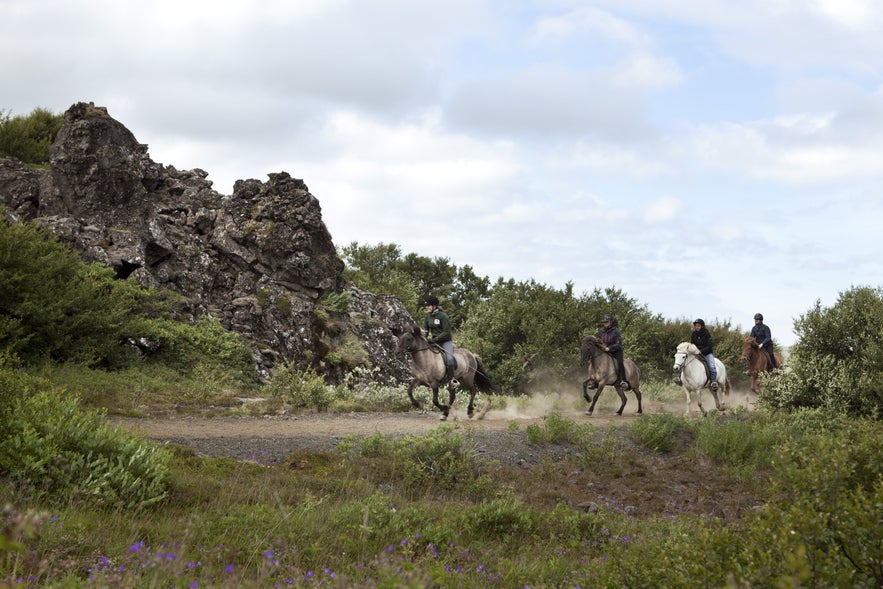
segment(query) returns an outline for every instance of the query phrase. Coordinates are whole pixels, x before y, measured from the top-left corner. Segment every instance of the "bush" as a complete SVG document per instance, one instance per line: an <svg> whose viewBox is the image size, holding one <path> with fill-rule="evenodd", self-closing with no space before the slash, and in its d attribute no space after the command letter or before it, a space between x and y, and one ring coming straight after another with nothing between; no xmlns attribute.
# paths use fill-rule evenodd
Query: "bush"
<svg viewBox="0 0 883 589"><path fill-rule="evenodd" d="M632 422L628 427L630 434L635 441L642 446L661 453L669 453L677 448L677 432L687 432L685 420L668 413L644 415L642 419Z"/></svg>
<svg viewBox="0 0 883 589"><path fill-rule="evenodd" d="M38 107L27 116L20 115L13 117L8 113L0 112L0 156L10 156L15 157L29 164L49 164L49 149L62 125L63 116L54 114L45 109Z"/></svg>
<svg viewBox="0 0 883 589"><path fill-rule="evenodd" d="M19 488L24 494L85 501L89 503L140 509L162 501L168 492L170 455L157 445L108 426L101 412L85 412L80 409L76 398L66 398L57 391L49 390L45 383L7 367L0 368L0 401L5 409L0 416L0 474Z"/></svg>
<svg viewBox="0 0 883 589"><path fill-rule="evenodd" d="M842 427L817 435L802 436L784 440L776 458L770 500L748 525L745 560L752 563L752 573L745 578L754 586L795 586L800 583L834 587L880 587L883 583L883 545L879 540L880 523L883 519L883 462L879 460L883 439L883 428L872 419L842 422Z"/></svg>
<svg viewBox="0 0 883 589"><path fill-rule="evenodd" d="M762 402L772 409L822 408L856 416L883 415L883 354L883 288L857 287L840 294L837 302L831 308L823 308L818 301L815 307L795 321L795 331L799 340L791 350L792 373L765 382Z"/></svg>
<svg viewBox="0 0 883 589"><path fill-rule="evenodd" d="M312 368L301 372L294 364L285 363L274 371L269 382L265 385L263 390L268 396L283 399L296 409L314 409L318 411L326 411L333 401L333 390L326 385L322 376L317 374Z"/></svg>

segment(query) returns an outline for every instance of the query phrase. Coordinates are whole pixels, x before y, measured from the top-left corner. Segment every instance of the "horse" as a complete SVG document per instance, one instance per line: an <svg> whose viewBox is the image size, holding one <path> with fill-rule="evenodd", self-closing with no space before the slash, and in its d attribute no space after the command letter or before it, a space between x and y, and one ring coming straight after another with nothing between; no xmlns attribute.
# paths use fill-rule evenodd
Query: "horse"
<svg viewBox="0 0 883 589"><path fill-rule="evenodd" d="M683 387L686 395L686 408L685 415L689 416L691 411L692 393L695 392L698 406L703 415L708 416L702 405L701 398L702 389L707 388L711 391L717 411L724 410L719 400L718 392L712 388L707 371L707 362L695 344L688 342L682 342L677 346L674 361L675 382ZM716 357L715 364L717 377L716 381L725 394L729 396L731 388L724 364Z"/></svg>
<svg viewBox="0 0 883 589"><path fill-rule="evenodd" d="M760 373L771 373L772 371L769 355L759 345L754 338L750 336L745 336L742 341L741 356L742 361L747 363L751 391L758 395L761 395L761 385L759 377ZM783 366L783 361L781 355L777 352L773 352L778 366Z"/></svg>
<svg viewBox="0 0 883 589"><path fill-rule="evenodd" d="M454 354L457 364L453 379L447 381L449 396L448 405L440 404L438 396L439 387L447 382L444 352L439 346L430 343L423 334L419 326L415 325L410 331L406 331L399 336L396 353L410 352L411 356L411 370L413 378L408 386L407 392L413 406L419 409L424 407L412 394L416 386L424 385L432 389L433 395L433 403L442 413L441 420L445 421L454 402L457 385L470 390L468 409L468 415L471 419L474 414L474 401L477 390L490 394L493 390L492 384L479 356L462 347L455 347ZM482 419L490 407L491 403L489 397L485 406L478 415L478 419Z"/></svg>
<svg viewBox="0 0 883 589"><path fill-rule="evenodd" d="M589 335L583 338L581 343L580 366L588 366L588 377L583 383L583 396L590 406L586 414L591 416L602 390L608 385L613 385L620 398L622 404L616 413L621 416L628 400L621 387L616 359L610 354L604 351L604 344L597 336ZM634 392L638 402L637 414L642 414L642 395L640 391L640 371L637 365L629 358L625 358L624 363L626 379ZM590 397L588 392L590 388L597 388L594 397Z"/></svg>

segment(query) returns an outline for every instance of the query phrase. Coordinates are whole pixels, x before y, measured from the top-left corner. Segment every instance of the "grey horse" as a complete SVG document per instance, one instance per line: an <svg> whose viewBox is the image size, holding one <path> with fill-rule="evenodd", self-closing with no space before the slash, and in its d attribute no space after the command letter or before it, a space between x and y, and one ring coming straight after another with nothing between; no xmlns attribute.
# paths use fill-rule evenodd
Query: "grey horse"
<svg viewBox="0 0 883 589"><path fill-rule="evenodd" d="M583 396L590 406L586 413L592 415L597 401L605 386L613 385L620 398L622 404L616 414L621 416L628 401L623 390L619 385L618 369L616 360L611 354L604 351L604 344L599 338L593 335L588 335L582 339L580 353L580 366L588 366L588 377L583 383ZM642 414L642 395L640 391L640 371L637 365L629 358L625 358L624 363L626 379L634 392L638 402L637 414ZM589 389L597 389L593 398L589 394Z"/></svg>
<svg viewBox="0 0 883 589"><path fill-rule="evenodd" d="M411 370L413 378L408 387L408 395L413 406L422 409L422 403L413 397L413 389L421 384L431 388L433 395L433 403L442 413L441 421L447 419L458 385L469 390L468 416L472 419L474 412L474 401L477 390L487 393L493 392L492 384L479 356L464 348L456 347L454 353L457 363L456 371L452 380L447 379L443 353L441 348L430 343L423 334L419 326L415 325L410 331L406 331L398 338L397 353L409 352L411 356ZM449 391L448 405L440 404L438 397L439 387L446 383ZM487 403L477 418L482 419L490 406L490 398Z"/></svg>

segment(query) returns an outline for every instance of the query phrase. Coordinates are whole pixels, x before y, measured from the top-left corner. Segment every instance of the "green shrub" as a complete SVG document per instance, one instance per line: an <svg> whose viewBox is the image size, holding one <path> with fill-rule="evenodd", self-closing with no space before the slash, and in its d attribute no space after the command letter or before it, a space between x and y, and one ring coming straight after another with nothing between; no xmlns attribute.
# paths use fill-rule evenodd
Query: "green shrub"
<svg viewBox="0 0 883 589"><path fill-rule="evenodd" d="M684 420L669 413L645 415L639 420L635 421L630 424L628 429L633 439L642 446L661 453L671 453L678 445L677 434L689 432Z"/></svg>
<svg viewBox="0 0 883 589"><path fill-rule="evenodd" d="M883 519L883 463L880 459L880 449L883 445L883 427L876 421L864 419L852 422L846 427L812 435L783 440L775 461L770 500L748 523L745 559L752 563L752 570L743 579L755 586L795 586L812 582L813 586L850 587L880 587L883 583L883 546L880 542L880 523Z"/></svg>
<svg viewBox="0 0 883 589"><path fill-rule="evenodd" d="M256 378L251 353L239 334L224 329L218 320L212 317L202 316L193 323L184 323L167 319L146 319L140 323L143 336L160 341L162 346L155 356L150 359L151 363L161 364L175 368L185 373L217 369L224 373L224 381L232 377L243 384L252 384Z"/></svg>
<svg viewBox="0 0 883 589"><path fill-rule="evenodd" d="M764 395L760 398L763 404L771 409L823 408L856 416L883 415L883 341L883 288L856 287L841 293L835 305L824 309L818 301L814 307L794 322L798 340L792 349L789 364L792 370L781 378L767 379L764 383Z"/></svg>
<svg viewBox="0 0 883 589"><path fill-rule="evenodd" d="M66 397L57 391L45 389L45 383L4 367L0 371L3 411L0 435L0 473L19 488L22 493L85 501L92 503L138 509L157 503L166 496L169 480L169 454L157 445L111 427L105 423L103 413L80 410L77 398Z"/></svg>
<svg viewBox="0 0 883 589"><path fill-rule="evenodd" d="M766 469L773 459L773 452L781 440L779 432L775 429L751 420L738 420L720 416L718 418L698 421L694 425L695 445L696 449L719 464L734 466L750 465L759 469Z"/></svg>
<svg viewBox="0 0 883 589"><path fill-rule="evenodd" d="M506 493L499 497L481 503L465 511L461 519L461 526L471 537L479 540L484 539L491 539L508 543L520 541L524 536L529 536L534 528L535 524L532 512L525 507L521 500L510 494Z"/></svg>
<svg viewBox="0 0 883 589"><path fill-rule="evenodd" d="M53 114L49 110L37 107L27 116L13 116L0 110L0 156L10 156L15 157L29 164L49 164L49 149L62 125L63 116L59 114Z"/></svg>
<svg viewBox="0 0 883 589"><path fill-rule="evenodd" d="M479 499L489 496L493 491L493 480L483 472L475 450L467 445L467 440L449 424L442 424L435 430L424 436L409 436L399 439L390 439L380 434L366 437L350 455L350 461L360 469L366 469L366 475L386 482L395 481L409 496L432 496L438 494L450 494ZM372 459L370 463L363 462L365 458Z"/></svg>
<svg viewBox="0 0 883 589"><path fill-rule="evenodd" d="M536 424L529 424L526 429L527 439L530 443L579 443L591 430L591 426L583 426L576 424L574 421L563 418L559 413L550 413L546 417L542 425Z"/></svg>
<svg viewBox="0 0 883 589"><path fill-rule="evenodd" d="M311 369L302 371L292 364L285 363L274 371L269 381L263 388L264 393L271 397L284 399L295 409L314 409L318 411L326 411L333 401L333 390L325 384L323 377Z"/></svg>

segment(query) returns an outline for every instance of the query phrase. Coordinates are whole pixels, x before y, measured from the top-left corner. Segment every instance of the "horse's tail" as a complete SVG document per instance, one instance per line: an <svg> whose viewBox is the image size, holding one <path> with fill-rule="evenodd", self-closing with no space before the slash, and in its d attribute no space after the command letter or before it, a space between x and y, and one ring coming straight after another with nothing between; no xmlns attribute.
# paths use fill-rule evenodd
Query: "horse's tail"
<svg viewBox="0 0 883 589"><path fill-rule="evenodd" d="M493 393L493 385L480 357L475 356L476 364L476 369L474 382L478 390L487 393Z"/></svg>

